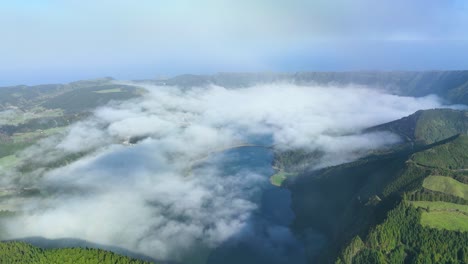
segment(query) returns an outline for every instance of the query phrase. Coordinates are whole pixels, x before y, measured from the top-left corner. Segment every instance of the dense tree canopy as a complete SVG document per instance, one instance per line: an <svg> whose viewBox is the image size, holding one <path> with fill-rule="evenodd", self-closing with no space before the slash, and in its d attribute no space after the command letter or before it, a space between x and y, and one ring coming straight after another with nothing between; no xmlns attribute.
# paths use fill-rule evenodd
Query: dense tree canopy
<svg viewBox="0 0 468 264"><path fill-rule="evenodd" d="M15 263L28 264L32 263L55 264L139 264L150 263L143 261L134 259L107 251L99 249L79 248L70 248L46 250L38 248L23 242L0 242L0 263Z"/></svg>

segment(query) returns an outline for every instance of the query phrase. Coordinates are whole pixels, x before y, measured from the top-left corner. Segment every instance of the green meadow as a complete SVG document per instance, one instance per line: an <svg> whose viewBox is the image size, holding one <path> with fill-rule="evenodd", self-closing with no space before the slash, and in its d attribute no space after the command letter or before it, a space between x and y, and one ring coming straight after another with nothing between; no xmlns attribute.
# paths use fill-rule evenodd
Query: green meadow
<svg viewBox="0 0 468 264"><path fill-rule="evenodd" d="M452 178L443 176L430 176L425 179L423 183L423 187L429 190L445 193L451 195L457 196L462 198L468 200L468 185L460 182Z"/></svg>

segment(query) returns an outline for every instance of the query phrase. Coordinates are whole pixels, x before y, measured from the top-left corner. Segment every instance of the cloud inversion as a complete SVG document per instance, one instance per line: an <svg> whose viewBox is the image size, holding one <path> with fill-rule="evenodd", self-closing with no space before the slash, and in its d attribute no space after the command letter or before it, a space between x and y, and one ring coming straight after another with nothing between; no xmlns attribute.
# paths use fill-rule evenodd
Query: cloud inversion
<svg viewBox="0 0 468 264"><path fill-rule="evenodd" d="M44 172L38 170L37 186L47 195L24 204L25 213L7 224L12 237L39 236L50 238L74 237L104 244L119 246L161 259L180 260L193 253L194 247L214 248L254 224L252 214L258 210L259 195L268 183L268 172L252 169L247 166L228 176L220 165L231 157L222 154L222 150L240 144L260 144L257 139L263 137L272 138L268 144L278 149L302 149L322 151L325 155L318 166L327 166L353 160L367 151L396 143L400 140L396 135L382 133L361 134L362 129L400 118L421 109L441 107L441 103L435 95L419 98L404 97L362 87L298 86L286 83L260 85L239 89L228 89L216 86L190 88L143 86L149 92L141 98L98 108L93 116L72 126L69 132L58 142L44 140L39 147L29 148L23 155L39 160L46 158L55 159L74 153L86 153L84 157L66 166ZM286 236L281 228L270 228L278 231L276 238ZM133 138L140 138L136 145L124 145ZM192 166L198 162L204 166Z"/></svg>

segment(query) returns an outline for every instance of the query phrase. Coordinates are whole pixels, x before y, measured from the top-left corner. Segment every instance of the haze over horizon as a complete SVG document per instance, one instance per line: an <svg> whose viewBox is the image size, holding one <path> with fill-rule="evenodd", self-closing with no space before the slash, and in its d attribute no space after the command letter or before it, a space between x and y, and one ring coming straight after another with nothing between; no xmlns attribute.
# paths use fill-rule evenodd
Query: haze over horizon
<svg viewBox="0 0 468 264"><path fill-rule="evenodd" d="M376 2L368 0L350 1L249 1L141 1L137 3L128 0L112 1L65 1L48 0L36 2L22 1L6 2L1 4L0 15L0 34L3 40L0 45L0 54L3 63L0 67L0 85L57 83L108 76L120 79L144 79L188 73L197 74L206 74L218 72L273 71L289 72L302 71L406 70L455 70L468 68L468 37L465 33L468 23L467 13L468 3L464 1L382 1Z"/></svg>

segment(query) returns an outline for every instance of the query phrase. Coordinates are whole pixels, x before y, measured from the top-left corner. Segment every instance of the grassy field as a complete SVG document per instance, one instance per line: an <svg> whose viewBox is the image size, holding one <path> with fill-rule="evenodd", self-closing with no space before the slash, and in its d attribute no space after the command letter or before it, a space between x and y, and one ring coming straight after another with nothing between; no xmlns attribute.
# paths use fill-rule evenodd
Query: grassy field
<svg viewBox="0 0 468 264"><path fill-rule="evenodd" d="M151 262L136 259L121 255L108 251L99 249L83 248L78 247L70 248L42 249L23 242L15 241L2 241L0 244L0 262L3 263L76 263L102 264L119 263L146 264Z"/></svg>
<svg viewBox="0 0 468 264"><path fill-rule="evenodd" d="M293 177L297 175L296 173L290 173L282 171L280 171L270 177L270 183L276 186L281 186L284 180L289 177Z"/></svg>
<svg viewBox="0 0 468 264"><path fill-rule="evenodd" d="M18 163L18 158L14 155L11 155L0 158L0 168L4 169L8 169L13 167L17 165Z"/></svg>
<svg viewBox="0 0 468 264"><path fill-rule="evenodd" d="M102 94L109 93L115 93L122 92L124 91L120 88L113 88L111 89L107 89L94 91L92 92Z"/></svg>
<svg viewBox="0 0 468 264"><path fill-rule="evenodd" d="M25 123L30 120L40 118L54 117L58 117L63 115L63 111L60 109L46 109L42 107L35 107L25 112L18 109L13 110L9 110L0 112L0 125L17 125Z"/></svg>
<svg viewBox="0 0 468 264"><path fill-rule="evenodd" d="M34 144L38 140L60 132L67 128L64 127L55 127L57 128L52 128L44 130L37 130L33 132L21 133L16 133L11 136L10 140L6 141L0 141L0 166L3 165L7 166L12 163L13 158L9 157L20 151ZM5 158L5 160L2 159Z"/></svg>
<svg viewBox="0 0 468 264"><path fill-rule="evenodd" d="M49 109L54 109L58 108L63 110L67 114L81 113L89 111L99 106L102 106L111 101L124 101L139 96L136 91L138 89L134 86L109 84L105 85L94 86L77 89L72 90L54 97L42 103L42 106Z"/></svg>
<svg viewBox="0 0 468 264"><path fill-rule="evenodd" d="M56 128L52 128L43 130L37 130L32 132L20 133L15 133L12 137L13 141L16 142L20 142L31 141L40 138L49 136L60 132L65 130L67 128L65 127L54 127Z"/></svg>
<svg viewBox="0 0 468 264"><path fill-rule="evenodd" d="M423 187L430 190L444 193L460 197L464 199L468 199L468 185L460 182L454 179L449 177L439 176L430 176L425 179L423 183Z"/></svg>
<svg viewBox="0 0 468 264"><path fill-rule="evenodd" d="M464 232L468 231L468 216L462 212L450 211L435 211L425 212L425 210L422 214L421 223L422 225L427 226L434 228L452 230L456 231L457 230L464 231Z"/></svg>
<svg viewBox="0 0 468 264"><path fill-rule="evenodd" d="M468 205L464 205L452 203L437 201L433 202L429 201L413 201L410 203L417 207L425 209L422 214L421 220L421 224L427 226L434 228L451 230L455 230L468 231Z"/></svg>
<svg viewBox="0 0 468 264"><path fill-rule="evenodd" d="M24 149L29 146L31 145L31 143L25 142L0 142L0 158L1 158L12 155L17 152Z"/></svg>
<svg viewBox="0 0 468 264"><path fill-rule="evenodd" d="M455 211L457 210L464 213L468 214L468 205L457 204L453 203L437 201L432 201L434 202L428 201L413 201L410 203L417 207L425 208L429 208L431 212L432 211Z"/></svg>

